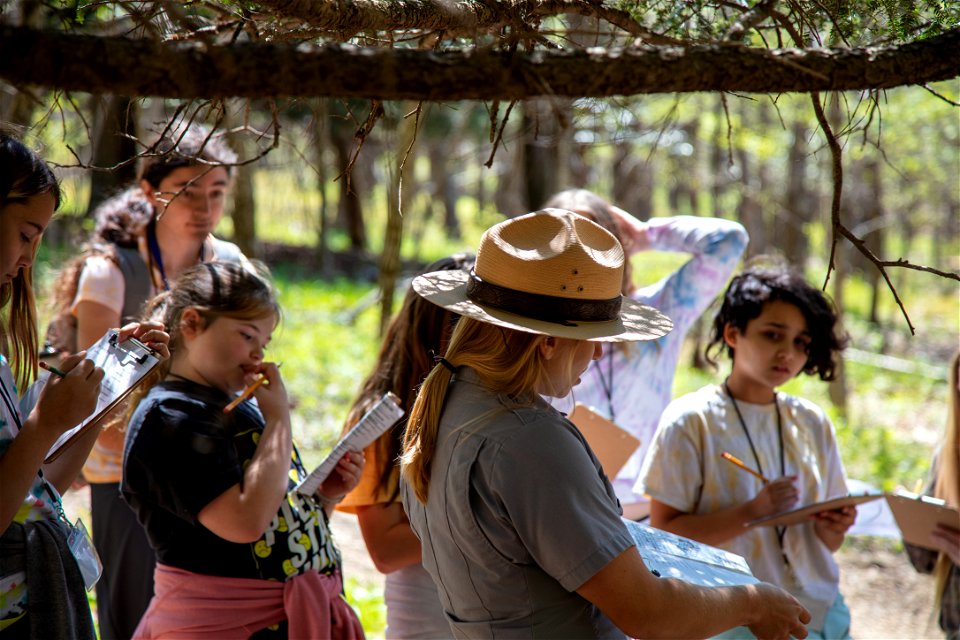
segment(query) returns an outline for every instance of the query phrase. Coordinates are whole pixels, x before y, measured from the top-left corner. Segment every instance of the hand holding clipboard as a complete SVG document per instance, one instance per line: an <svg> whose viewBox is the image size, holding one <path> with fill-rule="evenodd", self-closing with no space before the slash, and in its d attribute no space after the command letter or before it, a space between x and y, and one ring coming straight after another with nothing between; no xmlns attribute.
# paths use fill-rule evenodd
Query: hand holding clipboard
<svg viewBox="0 0 960 640"><path fill-rule="evenodd" d="M91 368L91 373L102 369L103 375L94 411L76 425L62 433L47 453L45 464L54 461L66 448L103 418L123 400L168 354L165 343L170 338L158 328L157 323L144 323L140 325L129 325L120 330L111 330L86 351L86 359L92 363L80 362L77 367ZM131 335L138 334L145 339L152 337L158 342L153 349ZM61 384L70 376L70 372L59 371L50 375L62 378L57 384Z"/></svg>

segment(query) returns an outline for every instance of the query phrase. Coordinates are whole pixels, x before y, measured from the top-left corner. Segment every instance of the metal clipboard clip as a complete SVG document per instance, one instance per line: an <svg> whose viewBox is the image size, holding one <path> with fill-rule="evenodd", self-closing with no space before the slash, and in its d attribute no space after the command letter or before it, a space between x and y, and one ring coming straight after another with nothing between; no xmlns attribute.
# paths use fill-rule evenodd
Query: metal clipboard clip
<svg viewBox="0 0 960 640"><path fill-rule="evenodd" d="M122 352L116 356L122 365L128 365L143 366L150 357L156 357L156 353L146 345L135 338L129 338L122 343L118 341L118 333L113 333L108 340L112 350Z"/></svg>

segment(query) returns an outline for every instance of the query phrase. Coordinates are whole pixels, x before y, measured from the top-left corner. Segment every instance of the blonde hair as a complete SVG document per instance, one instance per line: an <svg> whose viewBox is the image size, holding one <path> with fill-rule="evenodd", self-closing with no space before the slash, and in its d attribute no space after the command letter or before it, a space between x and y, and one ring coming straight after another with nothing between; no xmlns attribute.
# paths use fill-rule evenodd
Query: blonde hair
<svg viewBox="0 0 960 640"><path fill-rule="evenodd" d="M531 404L535 400L537 387L545 377L544 361L540 354L539 345L547 336L512 330L463 316L454 329L445 359L455 367L468 366L477 373L484 385L495 392L508 395L522 403L528 399ZM447 389L453 375L445 366L437 365L426 378L410 413L401 461L401 470L404 480L412 487L419 502L427 502L431 464L436 448L439 425Z"/></svg>
<svg viewBox="0 0 960 640"><path fill-rule="evenodd" d="M960 381L960 351L957 351L951 360L951 367L949 373L949 396L946 427L943 444L938 457L933 493L935 497L944 500L949 506L956 507L960 506L960 390L957 385ZM936 610L940 609L948 577L953 564L947 554L940 552L933 573L935 582Z"/></svg>

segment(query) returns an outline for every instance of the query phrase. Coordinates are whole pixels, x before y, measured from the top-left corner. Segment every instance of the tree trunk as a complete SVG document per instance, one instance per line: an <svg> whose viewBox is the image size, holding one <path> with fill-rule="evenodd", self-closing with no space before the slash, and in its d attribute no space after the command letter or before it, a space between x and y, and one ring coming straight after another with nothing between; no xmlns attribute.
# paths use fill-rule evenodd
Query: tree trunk
<svg viewBox="0 0 960 640"><path fill-rule="evenodd" d="M258 257L256 226L256 206L254 194L254 164L242 164L234 169L233 201L232 218L234 231L233 240L247 257ZM242 132L228 134L229 145L237 152L239 163L255 155L248 135ZM241 127L245 124L243 120L245 111L244 101L236 100L229 102L228 125L231 129Z"/></svg>
<svg viewBox="0 0 960 640"><path fill-rule="evenodd" d="M797 119L791 125L792 143L788 151L787 164L787 181L784 210L787 217L780 229L781 246L785 256L790 262L802 270L806 263L809 252L806 234L806 226L813 218L814 209L813 205L814 199L807 189L807 157L808 153L806 141L807 131L803 120Z"/></svg>
<svg viewBox="0 0 960 640"><path fill-rule="evenodd" d="M725 194L730 182L729 175L731 149L727 148L726 126L726 118L721 95L716 102L715 117L716 127L712 133L711 138L709 155L711 207L714 217L728 217L731 213L725 201Z"/></svg>
<svg viewBox="0 0 960 640"><path fill-rule="evenodd" d="M96 170L92 172L88 205L88 215L102 202L134 182L136 175L136 164L130 161L138 151L135 141L137 133L138 102L129 98L118 96L104 96L95 102L95 121L92 140L94 146L92 162L93 166L104 169L127 163L112 170Z"/></svg>
<svg viewBox="0 0 960 640"><path fill-rule="evenodd" d="M557 143L559 135L559 126L556 116L552 111L548 99L535 99L523 102L523 120L524 142L523 146L524 170L526 181L526 190L525 207L526 211L533 211L540 208L552 194L558 191L557 178L560 166Z"/></svg>
<svg viewBox="0 0 960 640"><path fill-rule="evenodd" d="M328 112L326 99L317 99L311 131L318 192L320 197L320 204L317 214L317 236L316 255L320 273L325 276L330 273L331 263L328 246L329 220L328 212L327 169L324 152L328 142Z"/></svg>
<svg viewBox="0 0 960 640"><path fill-rule="evenodd" d="M653 211L653 193L654 187L652 159L648 161L635 147L631 141L618 140L614 144L613 165L612 169L613 179L613 190L612 195L614 203L641 220L649 220Z"/></svg>
<svg viewBox="0 0 960 640"><path fill-rule="evenodd" d="M401 119L398 129L400 134L397 143L397 150L393 153L394 163L391 168L391 177L388 198L389 209L378 279L381 297L380 335L384 335L392 317L394 294L400 270L400 252L403 234L404 214L402 208L407 201L406 194L413 191L408 181L412 180L415 161L415 148L411 147L417 135L417 118L412 118Z"/></svg>
<svg viewBox="0 0 960 640"><path fill-rule="evenodd" d="M864 207L866 219L871 228L861 236L870 250L876 255L883 255L883 247L885 234L886 220L883 208L883 182L880 165L876 158L867 161L864 168L865 188L865 197ZM879 311L879 299L886 291L885 283L881 279L881 275L879 271L872 263L868 263L864 276L871 290L871 296L869 314L869 320L874 324L880 324Z"/></svg>
<svg viewBox="0 0 960 640"><path fill-rule="evenodd" d="M349 174L344 174L348 167L351 159L354 145L354 127L344 114L335 114L330 118L331 130L331 140L335 150L338 170L341 174L338 180L339 186L337 225L345 230L349 238L351 252L361 253L366 249L367 241L363 221L362 203L359 194L362 190L360 171L354 171Z"/></svg>
<svg viewBox="0 0 960 640"><path fill-rule="evenodd" d="M845 308L844 289L848 260L849 256L844 254L851 248L842 237L839 241L837 256L835 262L835 269L832 275L832 287L833 300L840 317L837 329L842 330L844 310ZM848 412L848 390L843 359L839 355L834 380L830 382L828 392L832 402L841 416L846 417ZM843 124L840 102L841 96L837 94L830 94L829 99L830 103L826 114L833 132L839 131ZM828 153L826 158L828 167L833 165L831 157ZM844 200L841 200L841 219L846 219L845 213L842 208ZM832 170L826 169L825 175L832 175Z"/></svg>
<svg viewBox="0 0 960 640"><path fill-rule="evenodd" d="M746 257L750 257L768 252L769 248L762 206L757 197L755 186L756 181L753 176L752 158L747 150L739 147L736 152L741 171L741 197L739 207L739 218L750 236L750 241Z"/></svg>

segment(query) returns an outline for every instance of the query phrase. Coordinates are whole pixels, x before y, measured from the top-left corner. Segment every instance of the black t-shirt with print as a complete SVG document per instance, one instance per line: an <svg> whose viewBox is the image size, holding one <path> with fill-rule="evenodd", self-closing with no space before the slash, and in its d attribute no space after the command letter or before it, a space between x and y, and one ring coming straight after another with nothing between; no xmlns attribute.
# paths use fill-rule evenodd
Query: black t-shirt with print
<svg viewBox="0 0 960 640"><path fill-rule="evenodd" d="M226 415L222 409L232 398L218 390L188 381L167 381L156 385L140 403L129 425L124 450L122 493L144 527L160 563L207 575L276 580L282 581L312 569L331 574L340 564L339 552L334 546L323 509L314 501L290 492L266 531L255 543L232 543L214 534L198 522L197 513L222 493L242 480L244 466L252 459L264 427L264 418L253 402L246 401ZM291 460L290 489L304 476L302 465Z"/></svg>

